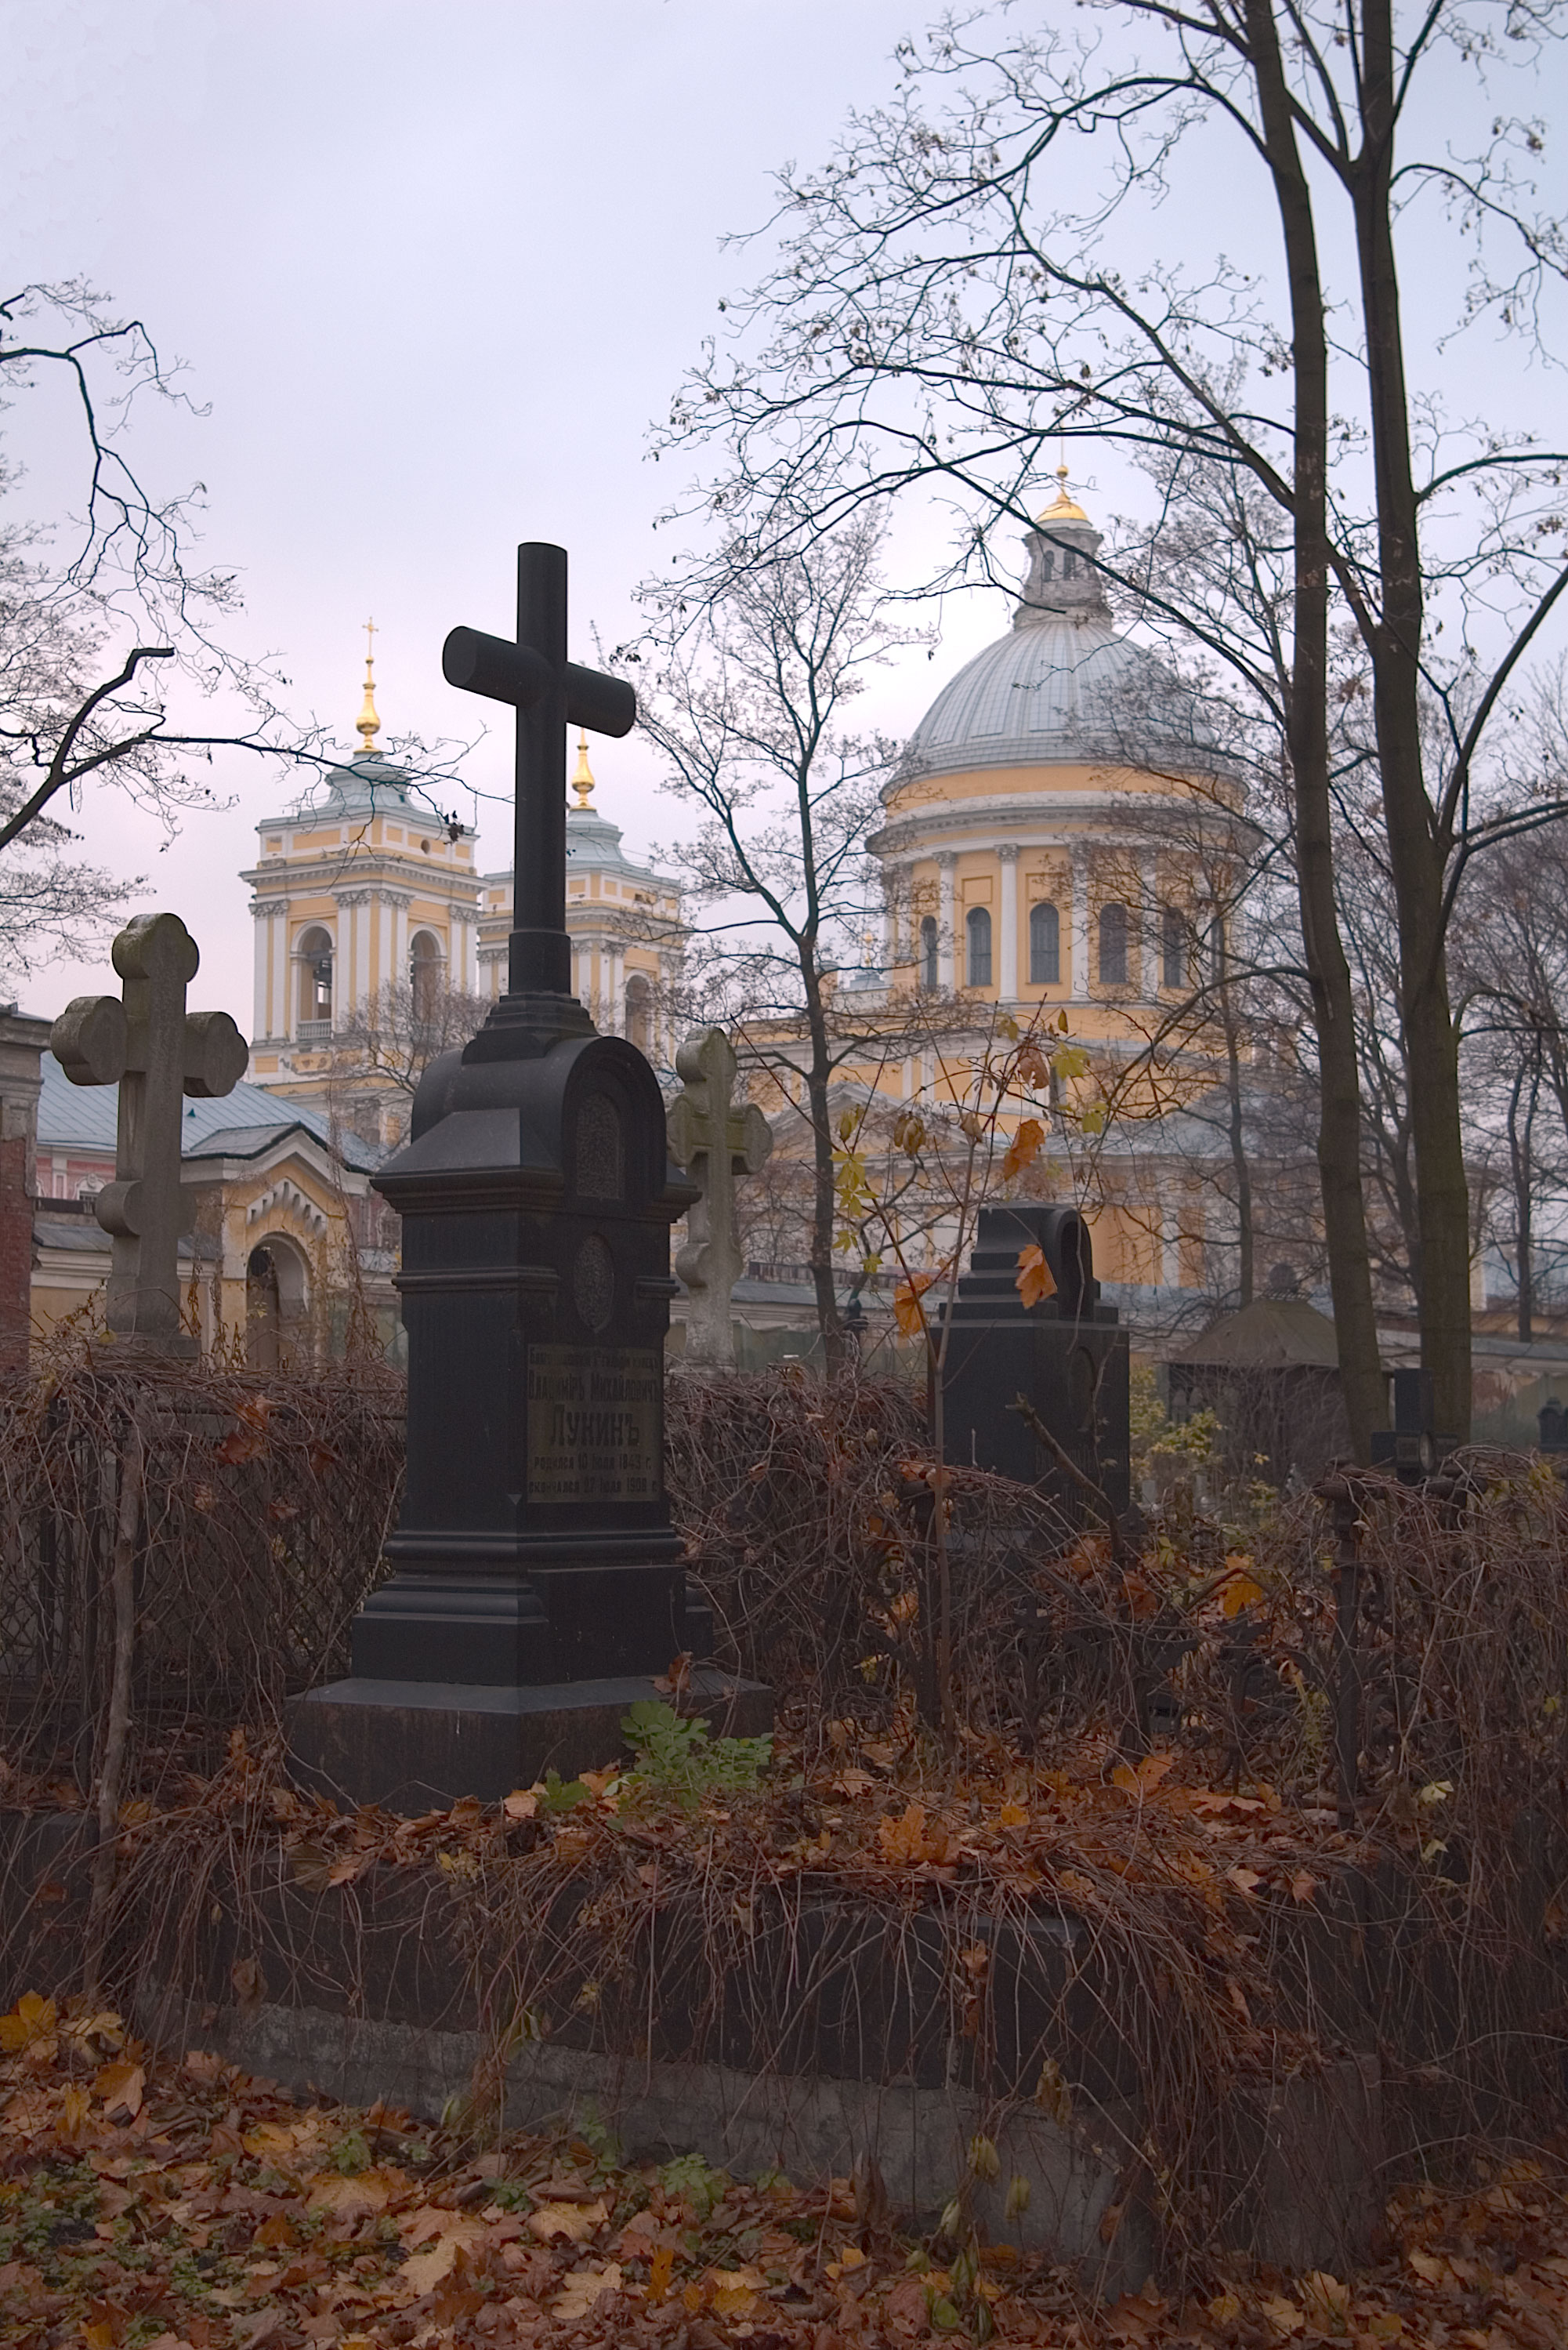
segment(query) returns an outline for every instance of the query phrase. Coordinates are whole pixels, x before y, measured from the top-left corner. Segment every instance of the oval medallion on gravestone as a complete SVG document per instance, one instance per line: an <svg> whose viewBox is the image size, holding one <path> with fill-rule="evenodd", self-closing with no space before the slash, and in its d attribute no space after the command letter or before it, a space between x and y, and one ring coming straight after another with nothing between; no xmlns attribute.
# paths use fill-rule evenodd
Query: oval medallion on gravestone
<svg viewBox="0 0 1568 2350"><path fill-rule="evenodd" d="M588 1235L580 1245L574 1262L572 1276L573 1299L577 1314L585 1325L596 1334L605 1328L612 1318L615 1300L615 1274L612 1254L605 1240L597 1233Z"/></svg>
<svg viewBox="0 0 1568 2350"><path fill-rule="evenodd" d="M624 1158L620 1115L617 1104L607 1095L595 1092L586 1096L577 1109L575 1130L576 1186L580 1196L616 1201L624 1197Z"/></svg>

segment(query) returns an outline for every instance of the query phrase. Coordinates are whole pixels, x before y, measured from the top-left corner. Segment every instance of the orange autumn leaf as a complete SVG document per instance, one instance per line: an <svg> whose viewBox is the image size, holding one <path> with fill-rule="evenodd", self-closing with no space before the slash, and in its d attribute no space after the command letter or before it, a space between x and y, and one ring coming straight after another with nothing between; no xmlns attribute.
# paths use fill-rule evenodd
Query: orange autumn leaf
<svg viewBox="0 0 1568 2350"><path fill-rule="evenodd" d="M1233 1618L1253 1602L1263 1597L1262 1587L1248 1575L1236 1575L1225 1586L1222 1595L1222 1612L1227 1618Z"/></svg>
<svg viewBox="0 0 1568 2350"><path fill-rule="evenodd" d="M650 2263L648 2288L648 2302L656 2305L662 2303L668 2296L670 2287L674 2259L674 2248L665 2245L654 2251Z"/></svg>
<svg viewBox="0 0 1568 2350"><path fill-rule="evenodd" d="M915 1272L895 1289L894 1312L897 1326L902 1336L912 1336L919 1335L925 1326L925 1314L920 1301L926 1293L940 1276L940 1271Z"/></svg>
<svg viewBox="0 0 1568 2350"><path fill-rule="evenodd" d="M16 2009L0 2018L0 2052L16 2053L26 2051L36 2061L47 2063L54 2057L57 2042L57 2011L55 2002L34 1992L26 1992L19 1999Z"/></svg>
<svg viewBox="0 0 1568 2350"><path fill-rule="evenodd" d="M1057 1284L1039 1244L1029 1244L1018 1253L1015 1285L1026 1310L1055 1295Z"/></svg>
<svg viewBox="0 0 1568 2350"><path fill-rule="evenodd" d="M1112 1783L1120 1790L1141 1801L1155 1790L1175 1766L1175 1756L1168 1753L1150 1753L1142 1757L1136 1769L1125 1762L1118 1764L1112 1773Z"/></svg>
<svg viewBox="0 0 1568 2350"><path fill-rule="evenodd" d="M884 1858L898 1865L946 1856L948 1842L945 1833L939 1831L928 1838L925 1807L912 1801L899 1819L884 1818L877 1825L878 1845Z"/></svg>
<svg viewBox="0 0 1568 2350"><path fill-rule="evenodd" d="M1040 1121L1032 1118L1021 1120L1002 1159L1002 1173L1003 1180L1010 1180L1033 1162L1044 1144L1044 1129Z"/></svg>
<svg viewBox="0 0 1568 2350"><path fill-rule="evenodd" d="M145 2074L141 2065L118 2061L103 2067L95 2078L94 2090L102 2102L107 2119L122 2113L128 2120L134 2119L140 2110L145 2086Z"/></svg>

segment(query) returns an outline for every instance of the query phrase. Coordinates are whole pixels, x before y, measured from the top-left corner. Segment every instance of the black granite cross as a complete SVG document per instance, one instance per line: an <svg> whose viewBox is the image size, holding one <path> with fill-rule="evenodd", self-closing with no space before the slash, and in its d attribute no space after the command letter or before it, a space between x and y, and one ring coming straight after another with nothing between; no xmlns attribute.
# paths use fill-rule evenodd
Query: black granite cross
<svg viewBox="0 0 1568 2350"><path fill-rule="evenodd" d="M509 938L508 997L571 995L570 942L566 929L566 730L568 724L620 738L630 732L637 716L635 693L630 684L567 661L567 555L556 545L535 542L518 547L517 640L502 639L464 627L452 629L443 645L442 673L452 685L514 706L516 734L513 926Z"/></svg>

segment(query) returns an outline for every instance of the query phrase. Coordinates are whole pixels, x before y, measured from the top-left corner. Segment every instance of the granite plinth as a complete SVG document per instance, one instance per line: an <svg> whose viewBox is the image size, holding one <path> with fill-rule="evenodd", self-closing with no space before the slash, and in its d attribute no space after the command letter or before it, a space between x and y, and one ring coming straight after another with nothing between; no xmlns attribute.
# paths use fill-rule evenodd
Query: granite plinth
<svg viewBox="0 0 1568 2350"><path fill-rule="evenodd" d="M544 1685L510 1686L353 1678L311 1692L293 1704L288 1721L290 1761L299 1778L331 1796L410 1814L449 1805L468 1794L490 1803L533 1783L553 1766L565 1779L608 1762L627 1749L620 1721L631 1704L662 1696L653 1675L632 1674ZM711 1669L694 1670L682 1708L703 1714L715 1735L764 1735L774 1723L772 1691Z"/></svg>

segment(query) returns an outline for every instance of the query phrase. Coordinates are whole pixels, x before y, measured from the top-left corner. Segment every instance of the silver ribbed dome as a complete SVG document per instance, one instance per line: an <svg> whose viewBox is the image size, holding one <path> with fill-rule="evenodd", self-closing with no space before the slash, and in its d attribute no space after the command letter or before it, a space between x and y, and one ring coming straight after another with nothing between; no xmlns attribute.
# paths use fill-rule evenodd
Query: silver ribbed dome
<svg viewBox="0 0 1568 2350"><path fill-rule="evenodd" d="M1116 634L1096 562L1102 536L1064 496L1025 537L1031 567L1011 631L971 660L943 689L909 740L891 788L919 775L997 768L1109 762L1137 767L1151 760L1208 764L1210 733L1170 672L1150 652Z"/></svg>
<svg viewBox="0 0 1568 2350"><path fill-rule="evenodd" d="M909 740L900 769L901 775L1052 764L1075 764L1107 755L1121 708L1144 698L1137 689L1143 675L1152 683L1155 666L1147 653L1116 635L1107 619L1055 613L1032 616L1033 624L1011 632L976 656L944 688Z"/></svg>

